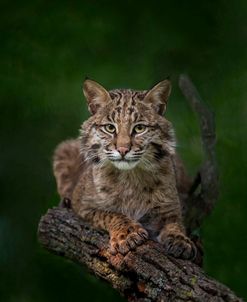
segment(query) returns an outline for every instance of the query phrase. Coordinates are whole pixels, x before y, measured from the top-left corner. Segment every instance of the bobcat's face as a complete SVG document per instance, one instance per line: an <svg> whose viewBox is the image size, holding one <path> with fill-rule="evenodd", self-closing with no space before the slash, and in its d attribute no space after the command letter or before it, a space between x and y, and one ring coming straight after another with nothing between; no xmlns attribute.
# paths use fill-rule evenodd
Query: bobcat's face
<svg viewBox="0 0 247 302"><path fill-rule="evenodd" d="M94 114L83 127L83 151L88 150L88 158L103 165L110 163L117 168L123 170L133 169L137 166L151 170L157 165L162 158L174 152L174 142L173 131L171 125L166 119L161 116L152 102L145 102L149 92L145 91L121 90L115 90L107 92L107 100L105 100L104 106L97 106L97 101L92 104L89 103L89 107Z"/></svg>

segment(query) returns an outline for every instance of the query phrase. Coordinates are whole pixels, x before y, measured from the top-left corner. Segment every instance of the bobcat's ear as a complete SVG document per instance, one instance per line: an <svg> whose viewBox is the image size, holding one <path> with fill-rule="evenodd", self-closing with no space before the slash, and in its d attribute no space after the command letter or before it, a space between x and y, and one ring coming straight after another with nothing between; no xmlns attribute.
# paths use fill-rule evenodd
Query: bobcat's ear
<svg viewBox="0 0 247 302"><path fill-rule="evenodd" d="M143 101L148 104L149 104L155 109L158 114L163 115L163 114L166 110L168 99L170 95L171 91L171 83L168 79L161 81L148 91Z"/></svg>
<svg viewBox="0 0 247 302"><path fill-rule="evenodd" d="M86 79L83 84L83 92L86 98L88 104L88 108L91 114L94 115L100 107L103 107L109 101L110 97L110 96L107 90L102 86L96 82L92 80Z"/></svg>

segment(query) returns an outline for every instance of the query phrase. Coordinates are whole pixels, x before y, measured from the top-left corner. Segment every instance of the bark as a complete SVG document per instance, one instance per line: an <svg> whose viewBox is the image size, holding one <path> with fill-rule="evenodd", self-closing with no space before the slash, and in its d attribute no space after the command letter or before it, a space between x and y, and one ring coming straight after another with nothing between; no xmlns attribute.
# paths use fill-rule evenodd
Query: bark
<svg viewBox="0 0 247 302"><path fill-rule="evenodd" d="M94 274L108 282L130 301L225 301L229 302L242 301L229 288L206 276L202 269L196 264L201 265L203 254L201 240L196 234L202 224L205 217L211 212L218 197L218 173L215 155L215 144L216 140L214 119L214 115L203 101L194 85L187 75L180 75L179 80L179 87L199 120L204 157L204 161L196 176L188 197L183 206L184 221L188 234L196 244L198 248L197 264L175 258L165 255L162 246L155 242L149 241L124 256L120 254L114 256L108 253L109 236L104 231L94 229L78 217L69 207L69 203L65 201L62 206L48 210L47 214L41 218L38 231L39 240L44 247L54 253L69 259L88 268Z"/></svg>
<svg viewBox="0 0 247 302"><path fill-rule="evenodd" d="M190 234L201 226L205 217L210 214L218 197L218 171L215 152L216 137L214 115L200 96L195 86L187 75L182 74L179 78L179 87L199 120L202 145L204 153L204 161L195 178L194 184L191 189L190 194L184 206L185 208L184 215L185 223L188 233ZM198 191L198 185L200 188Z"/></svg>
<svg viewBox="0 0 247 302"><path fill-rule="evenodd" d="M220 301L234 302L241 301L230 289L216 281L206 276L200 267L188 261L173 258L165 255L161 246L153 241L149 241L136 249L136 251L130 252L125 256L118 254L115 256L110 255L107 250L109 238L107 234L103 231L94 229L74 214L72 210L66 208L58 207L49 210L47 214L42 217L39 226L39 240L44 247L54 253L72 260L80 265L87 266L89 270L109 283L130 301Z"/></svg>

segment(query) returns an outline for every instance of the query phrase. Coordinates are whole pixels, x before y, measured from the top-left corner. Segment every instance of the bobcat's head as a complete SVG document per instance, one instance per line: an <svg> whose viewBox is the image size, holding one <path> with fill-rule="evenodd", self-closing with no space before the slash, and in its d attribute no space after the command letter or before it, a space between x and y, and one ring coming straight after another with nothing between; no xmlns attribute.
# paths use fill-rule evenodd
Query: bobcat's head
<svg viewBox="0 0 247 302"><path fill-rule="evenodd" d="M119 89L108 91L95 81L89 80L85 80L83 88L84 94L87 100L89 110L92 115L82 126L81 137L82 143L81 150L86 160L90 160L103 166L110 164L121 170L127 170L132 169L138 166L148 170L152 170L159 165L161 160L165 157L174 154L175 142L172 124L163 117L167 104L171 89L170 81L166 80L159 83L149 90L145 91L138 91L126 89Z"/></svg>

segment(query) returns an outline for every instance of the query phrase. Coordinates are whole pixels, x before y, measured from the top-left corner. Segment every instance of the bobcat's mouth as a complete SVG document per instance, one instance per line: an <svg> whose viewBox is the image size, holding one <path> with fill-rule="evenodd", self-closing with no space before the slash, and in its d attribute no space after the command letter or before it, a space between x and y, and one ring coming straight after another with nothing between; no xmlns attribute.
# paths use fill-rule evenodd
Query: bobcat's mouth
<svg viewBox="0 0 247 302"><path fill-rule="evenodd" d="M122 158L120 159L109 159L113 162L136 162L140 160L138 159L130 159Z"/></svg>
<svg viewBox="0 0 247 302"><path fill-rule="evenodd" d="M128 170L132 169L138 164L139 160L140 159L129 159L123 158L121 159L110 159L110 160L115 167L121 170Z"/></svg>

